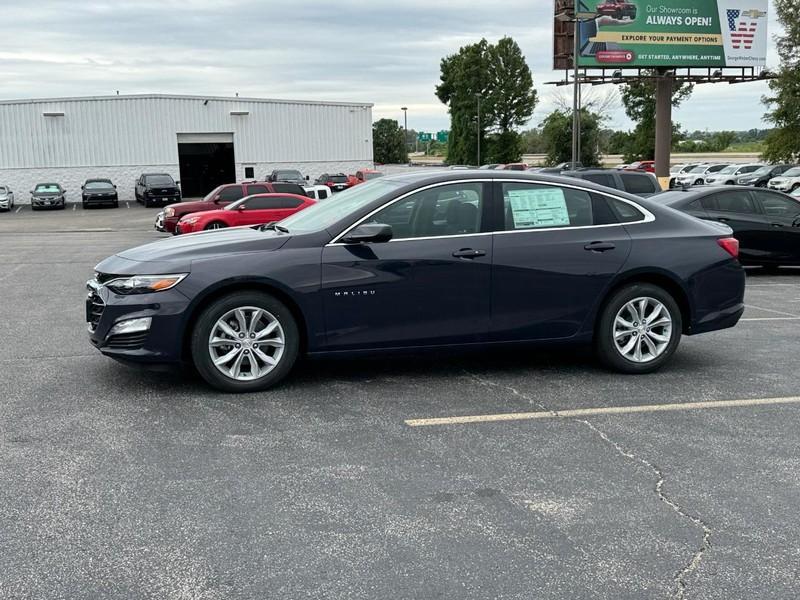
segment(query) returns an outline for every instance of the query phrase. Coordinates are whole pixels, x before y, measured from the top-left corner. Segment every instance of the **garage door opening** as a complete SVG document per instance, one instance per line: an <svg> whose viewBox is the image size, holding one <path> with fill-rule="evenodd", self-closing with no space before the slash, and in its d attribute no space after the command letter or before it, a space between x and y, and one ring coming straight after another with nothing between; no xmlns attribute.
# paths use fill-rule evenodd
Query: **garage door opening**
<svg viewBox="0 0 800 600"><path fill-rule="evenodd" d="M219 185L236 182L234 147L232 134L178 134L178 144L179 164L182 195L186 198L202 197Z"/></svg>

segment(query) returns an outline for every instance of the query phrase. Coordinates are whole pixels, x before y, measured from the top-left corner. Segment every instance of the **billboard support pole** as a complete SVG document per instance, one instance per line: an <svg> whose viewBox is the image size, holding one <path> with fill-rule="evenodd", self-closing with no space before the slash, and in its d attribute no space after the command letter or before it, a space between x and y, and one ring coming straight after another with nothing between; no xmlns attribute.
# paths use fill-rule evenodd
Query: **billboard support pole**
<svg viewBox="0 0 800 600"><path fill-rule="evenodd" d="M673 72L666 69L658 69L660 76L657 80L656 91L656 120L655 143L655 163L656 175L664 189L668 188L672 139L672 110Z"/></svg>
<svg viewBox="0 0 800 600"><path fill-rule="evenodd" d="M574 77L573 81L574 85L573 101L572 146L572 162L571 169L575 169L576 163L580 160L579 155L579 141L580 131L578 105L579 83L579 72L578 59L580 50L579 39L580 29L579 19L574 18L574 36L573 63Z"/></svg>

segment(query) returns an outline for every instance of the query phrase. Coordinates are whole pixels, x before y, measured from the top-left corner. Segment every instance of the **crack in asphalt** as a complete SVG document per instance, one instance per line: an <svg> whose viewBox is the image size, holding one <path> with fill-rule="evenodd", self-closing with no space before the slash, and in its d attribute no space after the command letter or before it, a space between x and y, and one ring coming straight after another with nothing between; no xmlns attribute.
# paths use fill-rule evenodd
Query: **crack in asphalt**
<svg viewBox="0 0 800 600"><path fill-rule="evenodd" d="M626 449L619 443L615 441L591 422L585 419L572 418L568 420L581 424L587 427L622 456L643 465L653 472L657 479L654 490L659 500L668 506L681 517L689 521L695 526L703 531L702 543L685 566L674 575L675 590L671 597L674 600L684 600L687 586L686 579L699 567L704 555L712 546L711 541L712 531L708 524L699 517L689 513L675 501L665 494L663 490L665 479L663 472L658 466ZM550 413L554 416L558 416L558 412L513 387L486 379L466 370L467 375L483 386L505 389L514 395L537 407L542 411Z"/></svg>

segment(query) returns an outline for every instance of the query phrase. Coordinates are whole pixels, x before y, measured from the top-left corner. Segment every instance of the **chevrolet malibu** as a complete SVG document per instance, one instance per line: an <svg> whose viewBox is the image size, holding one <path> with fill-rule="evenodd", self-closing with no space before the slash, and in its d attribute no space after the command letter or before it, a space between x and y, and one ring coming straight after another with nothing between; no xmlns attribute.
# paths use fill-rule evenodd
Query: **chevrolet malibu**
<svg viewBox="0 0 800 600"><path fill-rule="evenodd" d="M737 259L738 244L726 225L702 221L648 200L578 180L514 172L450 171L386 177L363 184L274 224L205 232L164 240L124 251L101 262L89 284L86 311L91 341L103 354L120 361L154 366L192 364L210 385L230 393L269 389L288 374L299 355L320 356L511 344L565 342L592 343L605 366L624 373L644 374L662 367L674 353L682 337L733 327L743 314L744 272Z"/></svg>

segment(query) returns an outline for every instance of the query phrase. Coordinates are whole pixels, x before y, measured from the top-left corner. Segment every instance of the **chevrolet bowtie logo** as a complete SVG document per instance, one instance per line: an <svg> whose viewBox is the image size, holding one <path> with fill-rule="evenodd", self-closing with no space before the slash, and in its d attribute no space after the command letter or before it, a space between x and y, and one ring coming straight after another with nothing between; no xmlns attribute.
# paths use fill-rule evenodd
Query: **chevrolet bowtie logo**
<svg viewBox="0 0 800 600"><path fill-rule="evenodd" d="M767 12L754 9L752 9L747 11L743 11L742 14L743 17L748 17L754 19L762 18L767 16Z"/></svg>

